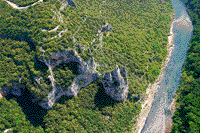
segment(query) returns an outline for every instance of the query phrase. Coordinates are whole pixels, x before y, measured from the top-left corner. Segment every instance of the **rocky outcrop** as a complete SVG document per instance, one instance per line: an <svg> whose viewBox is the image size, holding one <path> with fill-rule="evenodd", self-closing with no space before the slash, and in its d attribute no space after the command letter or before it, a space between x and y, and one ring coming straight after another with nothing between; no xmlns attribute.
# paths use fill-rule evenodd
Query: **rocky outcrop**
<svg viewBox="0 0 200 133"><path fill-rule="evenodd" d="M65 51L61 52L60 51L52 53L50 60L46 61L40 60L43 61L49 68L51 75L49 75L50 82L51 80L53 90L49 93L47 98L43 99L41 103L39 103L39 105L46 109L50 109L54 104L57 99L64 95L69 96L77 96L77 95L80 90L99 78L101 74L96 72L96 67L97 69L98 64L95 63L94 58L90 58L89 60L85 62L81 58L75 50L69 48ZM111 72L104 75L102 81L103 81L103 85L105 89L106 94L110 96L112 98L118 101L124 102L127 100L128 90L128 79L127 72L125 67L119 68L117 65L116 68ZM62 62L68 63L71 62L75 62L79 63L78 73L79 73L74 79L72 83L69 87L63 88L60 87L56 85L56 82L53 76L53 69ZM36 82L39 82L38 78Z"/></svg>
<svg viewBox="0 0 200 133"><path fill-rule="evenodd" d="M53 52L51 55L50 59L48 61L40 59L40 61L44 62L49 68L50 66L53 71L53 68L63 62L66 63L72 62L76 62L80 64L80 66L84 66L82 65L86 64L81 58L76 51L70 48L66 49L65 51L61 52L62 51Z"/></svg>
<svg viewBox="0 0 200 133"><path fill-rule="evenodd" d="M50 80L53 88L46 98L41 101L39 105L46 109L50 109L53 105L57 99L64 95L69 96L77 96L77 95L81 88L85 87L100 77L101 73L96 72L96 67L99 65L95 63L94 58L90 58L87 62L83 61L81 57L77 53L74 49L68 49L62 52L61 51L53 52L49 60L41 59L39 60L45 63L48 67L50 74L48 77ZM128 92L128 86L127 75L125 67L120 68L117 66L113 72L104 75L103 82L106 92L109 95L116 100L121 101L126 101ZM72 62L76 62L79 64L78 73L75 77L72 83L69 87L62 88L57 85L53 75L53 69L62 62L67 63ZM103 44L102 40L103 36L103 32L107 32L113 29L111 25L106 22L97 33L96 38L93 39L90 45L89 51L91 52L91 46L93 45L97 38L99 38L100 44L99 42L94 50L98 50L96 49ZM6 94L10 93L17 96L21 96L21 89L25 87L17 83L12 83L14 87L11 88L7 87L0 89L0 91ZM59 11L54 11L51 9L58 18L60 23L64 23L61 13L60 13L67 5L77 7L75 3L71 0L63 1ZM81 51L84 52L85 48L83 46L76 44L76 40L75 37L87 19L88 17L87 14L83 21L82 25L79 26L77 30L72 37L74 45ZM40 0L28 6L23 7L19 7L15 4L9 1L4 0L15 9L23 10L28 8L38 3L39 2L43 2L43 0ZM55 37L49 38L43 38L46 39L53 39L58 37L62 37L63 33L68 31L68 28L61 30ZM51 30L42 29L43 32L47 32L49 33L57 31L60 26L60 24ZM35 76L34 79L40 86L42 79ZM45 50L40 46L40 51L45 55Z"/></svg>
<svg viewBox="0 0 200 133"><path fill-rule="evenodd" d="M99 73L96 73L96 66L97 68L98 64L96 64L93 58L91 58L86 62L84 62L74 49L70 49L65 50L67 51L61 52L60 51L52 53L50 60L46 61L40 60L42 61L47 65L51 74L52 75L49 75L50 82L51 80L53 90L49 93L47 98L43 99L41 103L39 103L39 105L46 109L50 109L54 104L57 99L64 95L69 96L77 96L77 95L81 88L85 87L90 84L94 81L97 80L100 75ZM67 63L71 62L75 62L79 63L79 67L78 70L79 74L78 76L77 74L72 83L69 87L63 88L60 87L56 85L56 82L53 76L53 68L63 62Z"/></svg>
<svg viewBox="0 0 200 133"><path fill-rule="evenodd" d="M106 94L110 96L112 98L116 100L121 102L125 102L127 100L128 90L128 81L127 72L125 67L120 68L119 69L118 64L115 69L111 72L104 75L102 80L103 84L103 85L105 89Z"/></svg>
<svg viewBox="0 0 200 133"><path fill-rule="evenodd" d="M113 28L110 24L107 23L109 22L106 22L105 25L102 26L102 28L101 32L107 31L107 32L114 29Z"/></svg>

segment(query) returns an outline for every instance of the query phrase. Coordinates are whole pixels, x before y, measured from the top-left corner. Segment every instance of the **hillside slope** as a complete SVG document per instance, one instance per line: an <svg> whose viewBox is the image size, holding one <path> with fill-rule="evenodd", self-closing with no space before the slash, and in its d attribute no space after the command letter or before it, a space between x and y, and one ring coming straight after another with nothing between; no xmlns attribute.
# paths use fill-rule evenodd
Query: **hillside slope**
<svg viewBox="0 0 200 133"><path fill-rule="evenodd" d="M41 112L40 124L43 128L45 132L65 132L80 131L84 132L105 131L118 132L131 131L135 116L140 112L141 105L136 102L141 99L149 82L153 83L160 71L161 63L167 54L167 35L170 30L170 25L172 8L170 0L164 0L126 1L108 0L104 2L97 0L89 0L85 1L79 0L75 1L77 8L64 4L56 0L46 0L43 2L39 2L35 5L23 10L13 9L6 1L0 1L1 10L0 17L1 21L0 30L0 47L1 55L0 67L1 71L0 82L0 87L8 87L13 88L14 83L19 83L26 87L22 92L26 93L30 92L34 97L30 97L30 101L39 101L47 96L52 89L51 83L48 77L50 73L46 65L38 59L49 59L52 52L63 51L68 48L74 48L85 62L92 56L99 65L96 70L103 73L111 71L117 65L126 67L128 71L129 89L128 100L124 103L120 103L112 99L105 94L101 78L81 90L76 97L62 97L51 110L47 111L45 115ZM77 73L77 63L71 63L67 64L63 63L55 68L54 75L58 85L65 87L69 86ZM102 38L96 38L97 33L105 22L107 22L112 25L114 29L110 33L104 32ZM22 6L26 6L36 1L25 2L22 0L15 4ZM86 48L82 51L74 44L78 44ZM42 79L39 86L36 81L36 77ZM5 131L5 128L11 128L15 125L10 125L0 129ZM38 126L36 119L31 124ZM102 47L97 47L100 41L102 41ZM92 44L94 37L97 40ZM45 50L44 55L41 48ZM13 130L20 130L18 128ZM89 49L92 51L90 54Z"/></svg>

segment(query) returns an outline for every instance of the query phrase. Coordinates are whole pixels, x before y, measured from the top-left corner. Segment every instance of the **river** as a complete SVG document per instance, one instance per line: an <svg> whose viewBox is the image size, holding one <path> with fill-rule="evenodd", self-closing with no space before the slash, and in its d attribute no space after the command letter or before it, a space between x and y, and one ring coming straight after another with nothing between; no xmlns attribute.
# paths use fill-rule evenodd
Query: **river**
<svg viewBox="0 0 200 133"><path fill-rule="evenodd" d="M172 52L171 58L168 63L164 73L164 76L162 80L154 97L154 99L149 113L145 122L145 124L141 132L142 133L161 133L165 132L165 125L168 124L167 121L171 117L170 110L173 97L180 83L181 76L182 70L182 66L185 60L187 53L188 46L193 33L193 28L192 23L188 14L186 11L185 5L179 0L172 0L172 4L174 8L175 12L175 19L173 25L173 29L174 39L173 37L174 48Z"/></svg>

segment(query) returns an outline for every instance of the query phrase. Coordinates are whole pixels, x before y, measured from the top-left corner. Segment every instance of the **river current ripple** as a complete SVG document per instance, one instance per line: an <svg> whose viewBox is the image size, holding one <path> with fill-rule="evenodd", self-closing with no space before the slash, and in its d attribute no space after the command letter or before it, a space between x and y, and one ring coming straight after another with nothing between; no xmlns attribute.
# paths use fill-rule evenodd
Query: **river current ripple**
<svg viewBox="0 0 200 133"><path fill-rule="evenodd" d="M171 58L165 70L164 77L162 80L157 92L155 95L153 103L150 111L148 115L144 126L141 132L142 133L162 133L166 130L165 129L166 120L170 118L170 114L167 113L167 111L170 112L171 105L173 98L174 95L180 83L181 76L182 70L182 66L185 60L187 53L188 46L191 38L193 34L193 28L192 23L188 14L186 11L186 8L184 4L179 0L172 0L172 4L174 8L175 12L175 17L173 25L173 30L174 36L173 40L175 47L174 45L174 49L172 52Z"/></svg>

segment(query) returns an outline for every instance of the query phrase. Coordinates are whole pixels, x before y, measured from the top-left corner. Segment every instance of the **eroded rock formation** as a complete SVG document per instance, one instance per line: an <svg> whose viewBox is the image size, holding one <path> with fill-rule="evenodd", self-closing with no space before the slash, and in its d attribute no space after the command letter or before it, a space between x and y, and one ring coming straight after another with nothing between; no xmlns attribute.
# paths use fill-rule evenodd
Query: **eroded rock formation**
<svg viewBox="0 0 200 133"><path fill-rule="evenodd" d="M77 95L81 88L85 87L90 84L98 78L101 74L96 72L96 66L97 68L98 64L96 64L93 58L90 58L87 62L83 61L76 51L72 49L67 49L66 51L60 52L60 51L52 53L52 54L51 58L47 61L41 60L39 61L43 61L48 67L51 74L52 75L49 75L50 82L51 80L53 90L49 93L47 98L43 99L43 100L39 105L46 109L50 109L53 105L57 99L64 95L69 96L77 96ZM53 71L54 67L58 65L63 62L67 63L71 62L75 62L79 63L79 67L78 70L79 74L75 77L72 83L69 87L63 88L60 87L56 85L56 82L53 76Z"/></svg>
<svg viewBox="0 0 200 133"><path fill-rule="evenodd" d="M118 64L115 69L111 72L104 75L102 80L103 84L103 85L105 89L106 94L110 96L112 98L116 100L121 102L125 102L127 100L128 90L128 81L127 72L125 67L120 68L119 69Z"/></svg>

